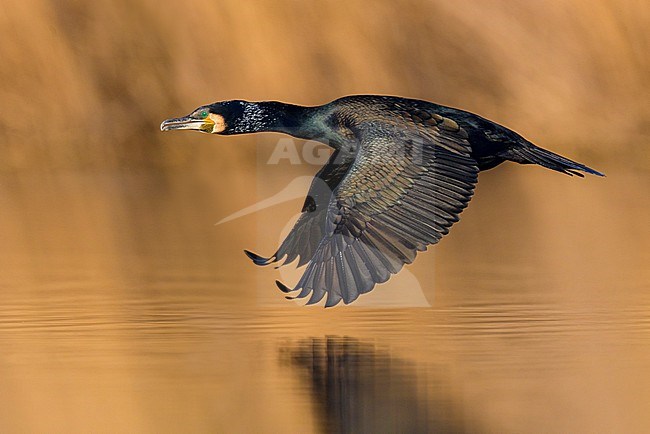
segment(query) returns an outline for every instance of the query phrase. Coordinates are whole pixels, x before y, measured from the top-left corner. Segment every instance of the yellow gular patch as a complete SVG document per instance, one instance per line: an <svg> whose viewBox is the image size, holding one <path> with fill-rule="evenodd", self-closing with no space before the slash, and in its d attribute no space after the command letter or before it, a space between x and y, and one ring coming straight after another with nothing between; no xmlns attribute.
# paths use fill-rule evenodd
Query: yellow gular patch
<svg viewBox="0 0 650 434"><path fill-rule="evenodd" d="M220 115L211 113L208 116L211 121L212 121L213 125L211 133L219 133L225 130L226 126L226 123L224 117Z"/></svg>

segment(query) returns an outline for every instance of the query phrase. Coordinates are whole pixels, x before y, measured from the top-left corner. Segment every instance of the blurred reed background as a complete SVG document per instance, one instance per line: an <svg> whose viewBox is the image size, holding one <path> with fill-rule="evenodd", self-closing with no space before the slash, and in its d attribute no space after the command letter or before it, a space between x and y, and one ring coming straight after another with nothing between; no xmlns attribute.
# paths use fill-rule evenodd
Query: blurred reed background
<svg viewBox="0 0 650 434"><path fill-rule="evenodd" d="M246 2L227 0L200 2L44 0L4 0L0 6L0 170L30 170L140 166L218 169L237 164L244 179L255 159L254 147L211 142L212 146L181 146L203 140L196 135L159 134L158 125L164 118L185 113L203 103L226 99L277 100L303 104L319 104L349 93L381 93L413 97L464 108L503 123L545 146L600 168L599 161L649 167L650 105L650 3L638 0L454 1L435 0L390 2L346 1L282 1Z"/></svg>

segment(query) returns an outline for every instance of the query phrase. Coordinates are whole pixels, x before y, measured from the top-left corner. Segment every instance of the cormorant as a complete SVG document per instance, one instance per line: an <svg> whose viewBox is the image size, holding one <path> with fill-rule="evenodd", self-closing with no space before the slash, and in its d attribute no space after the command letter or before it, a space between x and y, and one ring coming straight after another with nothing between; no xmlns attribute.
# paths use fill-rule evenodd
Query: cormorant
<svg viewBox="0 0 650 434"><path fill-rule="evenodd" d="M326 306L352 302L361 294L368 292L415 259L417 253L438 242L455 222L472 197L479 171L492 168L507 160L523 164L536 164L570 175L583 176L580 172L603 176L600 172L534 145L515 132L475 114L465 111L419 100L387 96L356 95L344 97L323 105L308 107L276 102L225 101L202 106L187 116L163 121L161 131L186 129L215 134L228 135L261 132L281 132L298 138L322 142L334 149L329 161L318 171L312 182L299 219L276 253L267 259L245 250L256 265L289 264L299 257L298 266L308 265L293 290L276 280L278 287L286 293L301 290L295 298L310 297L307 304L317 303L327 295Z"/></svg>

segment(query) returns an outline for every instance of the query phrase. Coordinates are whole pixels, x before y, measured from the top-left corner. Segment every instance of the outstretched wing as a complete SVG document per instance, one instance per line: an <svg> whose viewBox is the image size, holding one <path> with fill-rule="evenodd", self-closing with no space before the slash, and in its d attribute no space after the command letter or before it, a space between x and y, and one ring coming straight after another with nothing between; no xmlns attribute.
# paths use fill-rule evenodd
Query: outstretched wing
<svg viewBox="0 0 650 434"><path fill-rule="evenodd" d="M347 155L337 150L330 157L327 163L321 168L312 181L299 218L290 232L277 250L271 257L265 258L247 250L244 252L258 265L267 265L283 261L279 266L291 263L299 256L298 267L307 263L313 256L315 251L325 234L325 224L328 206L333 192L348 171L354 160L353 155Z"/></svg>
<svg viewBox="0 0 650 434"><path fill-rule="evenodd" d="M328 204L322 239L296 287L291 289L279 282L278 286L285 292L300 290L296 298L304 298L311 294L307 304L317 303L327 294L326 306L334 306L342 300L347 305L361 294L371 291L375 285L386 281L406 264L413 261L418 251L426 250L427 245L436 243L444 236L471 199L477 178L478 169L475 160L470 157L470 150L465 131L446 119L437 119L441 124L425 129L404 130L390 125L371 125L358 131L360 150L354 163L336 189Z"/></svg>

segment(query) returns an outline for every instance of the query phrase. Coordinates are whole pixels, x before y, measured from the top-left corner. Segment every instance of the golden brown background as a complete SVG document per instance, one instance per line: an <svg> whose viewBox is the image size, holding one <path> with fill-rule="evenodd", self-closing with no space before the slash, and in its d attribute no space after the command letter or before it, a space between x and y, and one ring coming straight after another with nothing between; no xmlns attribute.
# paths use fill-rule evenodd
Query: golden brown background
<svg viewBox="0 0 650 434"><path fill-rule="evenodd" d="M2 168L21 168L141 165L186 166L210 159L211 168L251 155L235 146L220 146L218 152L225 157L215 162L209 146L184 150L177 143L199 138L158 135L157 126L167 116L188 112L200 104L225 99L277 100L316 105L346 94L363 93L393 94L431 100L481 113L528 135L532 139L578 157L645 165L648 159L647 140L650 130L650 31L650 7L647 2L630 0L468 1L409 1L393 2L335 1L187 2L133 1L7 1L3 2L0 17L0 92Z"/></svg>
<svg viewBox="0 0 650 434"><path fill-rule="evenodd" d="M435 430L465 432L649 432L650 393L650 226L650 2L629 0L441 1L88 1L4 0L0 5L0 396L0 432L362 432ZM281 189L298 174L313 173L316 168L259 165L278 136L213 137L192 133L160 133L159 123L206 103L226 99L273 100L315 105L354 93L394 94L468 109L514 129L539 145L606 172L607 178L574 179L539 168L505 165L481 175L476 196L448 237L406 270L417 278L431 309L367 308L308 309L285 301L272 284L278 272L253 267L240 251L247 247L268 255L277 245L279 231L301 206L298 200L216 227L214 222ZM365 300L401 295L387 284L376 288Z"/></svg>

